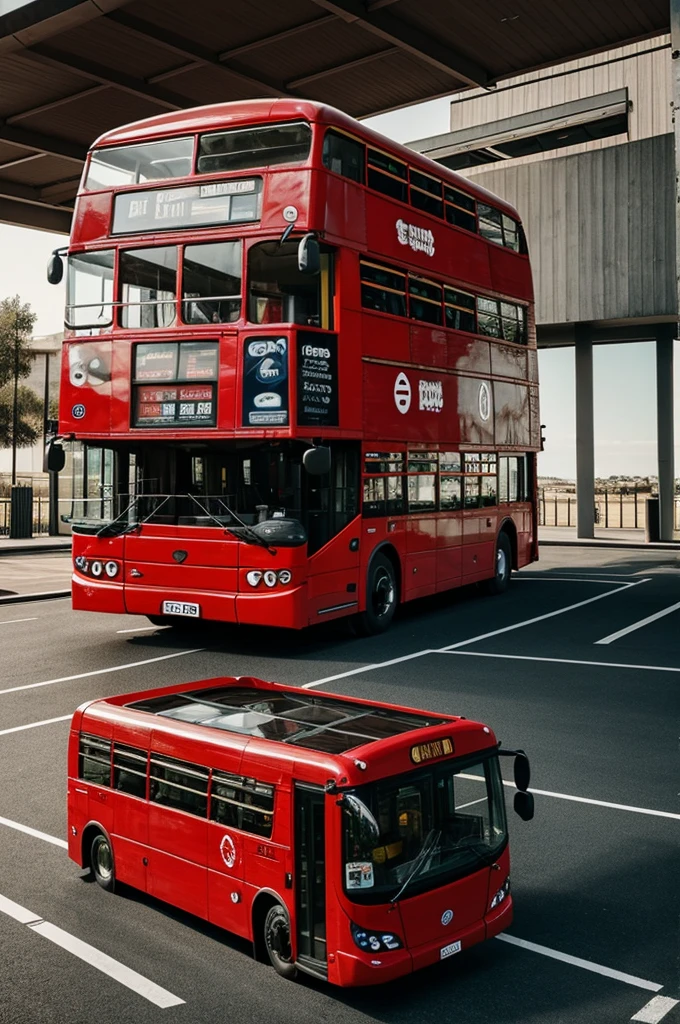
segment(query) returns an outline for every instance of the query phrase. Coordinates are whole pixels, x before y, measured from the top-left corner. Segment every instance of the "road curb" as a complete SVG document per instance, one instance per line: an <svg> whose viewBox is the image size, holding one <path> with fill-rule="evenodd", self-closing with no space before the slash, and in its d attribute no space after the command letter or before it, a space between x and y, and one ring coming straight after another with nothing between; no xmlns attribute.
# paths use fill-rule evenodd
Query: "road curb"
<svg viewBox="0 0 680 1024"><path fill-rule="evenodd" d="M10 548L4 549L0 540L0 558L7 556L16 555L39 554L47 552L67 551L71 551L71 544L53 544L35 545L15 546Z"/></svg>
<svg viewBox="0 0 680 1024"><path fill-rule="evenodd" d="M55 599L68 597L72 594L70 588L69 590L50 592L43 592L27 594L19 594L2 597L0 597L0 606L28 602Z"/></svg>
<svg viewBox="0 0 680 1024"><path fill-rule="evenodd" d="M615 541L583 538L578 540L559 540L555 539L539 540L539 548L548 546L613 548L620 549L647 550L661 550L674 551L680 554L680 542L646 542Z"/></svg>

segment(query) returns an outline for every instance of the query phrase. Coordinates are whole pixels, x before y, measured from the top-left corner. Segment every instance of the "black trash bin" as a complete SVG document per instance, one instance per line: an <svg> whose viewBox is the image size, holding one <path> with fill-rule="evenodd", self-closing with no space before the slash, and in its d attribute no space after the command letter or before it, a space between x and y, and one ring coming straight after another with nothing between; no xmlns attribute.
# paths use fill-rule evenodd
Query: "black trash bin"
<svg viewBox="0 0 680 1024"><path fill-rule="evenodd" d="M645 501L645 542L657 542L660 538L660 518L659 499L657 495L653 497L648 497Z"/></svg>
<svg viewBox="0 0 680 1024"><path fill-rule="evenodd" d="M12 486L11 491L10 522L10 539L32 539L32 525L33 491L31 486Z"/></svg>

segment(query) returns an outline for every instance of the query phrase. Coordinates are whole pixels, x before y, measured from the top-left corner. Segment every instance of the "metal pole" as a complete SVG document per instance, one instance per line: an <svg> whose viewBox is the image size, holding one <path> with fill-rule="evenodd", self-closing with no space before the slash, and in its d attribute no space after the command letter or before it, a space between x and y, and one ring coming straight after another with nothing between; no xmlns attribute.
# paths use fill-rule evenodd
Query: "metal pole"
<svg viewBox="0 0 680 1024"><path fill-rule="evenodd" d="M593 361L592 342L589 324L575 324L576 433L576 457L577 537L582 538L594 538L594 510L595 506L594 485L594 421L593 398Z"/></svg>
<svg viewBox="0 0 680 1024"><path fill-rule="evenodd" d="M656 356L657 439L659 495L659 539L663 541L673 540L674 512L674 469L673 350L676 325L664 325L657 328Z"/></svg>
<svg viewBox="0 0 680 1024"><path fill-rule="evenodd" d="M19 369L19 338L18 319L15 319L14 371L13 392L12 438L12 486L15 486L17 481L16 476L17 438L18 422L18 391Z"/></svg>

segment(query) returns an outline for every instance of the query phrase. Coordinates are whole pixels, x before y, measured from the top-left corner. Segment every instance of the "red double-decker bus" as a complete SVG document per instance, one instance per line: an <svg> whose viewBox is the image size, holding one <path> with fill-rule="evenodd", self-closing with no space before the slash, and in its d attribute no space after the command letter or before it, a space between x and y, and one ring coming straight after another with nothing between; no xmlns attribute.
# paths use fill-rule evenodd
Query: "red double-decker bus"
<svg viewBox="0 0 680 1024"><path fill-rule="evenodd" d="M367 633L388 627L398 603L482 580L493 593L505 589L511 571L537 558L535 454L540 448L536 350L530 266L521 225L513 208L466 180L324 105L282 99L219 105L152 117L101 136L87 158L68 250L66 326L60 404L59 435L85 445L85 460L109 469L105 487L73 517L73 605L78 609L143 614L158 623L195 618L296 627L352 614ZM50 265L50 280L60 278L59 252Z"/></svg>
<svg viewBox="0 0 680 1024"><path fill-rule="evenodd" d="M526 821L534 815L528 761L523 751L503 751L489 727L466 719L326 694L244 677L214 679L102 699L82 705L73 716L68 749L68 855L108 890L123 882L252 941L255 955L291 978L300 970L342 986L378 984L440 961L502 931L512 922L508 838L499 754L515 756L515 810Z"/></svg>

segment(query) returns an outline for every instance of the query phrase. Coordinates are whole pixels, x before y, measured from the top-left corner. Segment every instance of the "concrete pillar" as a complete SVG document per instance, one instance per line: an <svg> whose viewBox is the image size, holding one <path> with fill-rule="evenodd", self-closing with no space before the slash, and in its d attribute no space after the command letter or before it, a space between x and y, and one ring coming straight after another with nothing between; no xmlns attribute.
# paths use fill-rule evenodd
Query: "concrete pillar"
<svg viewBox="0 0 680 1024"><path fill-rule="evenodd" d="M674 402L673 351L676 330L676 324L659 325L656 332L656 376L657 422L658 476L659 486L659 537L663 542L673 540L674 510Z"/></svg>
<svg viewBox="0 0 680 1024"><path fill-rule="evenodd" d="M593 394L593 350L590 324L575 324L575 385L576 407L576 481L577 503L577 537L582 538L594 538L594 417Z"/></svg>

